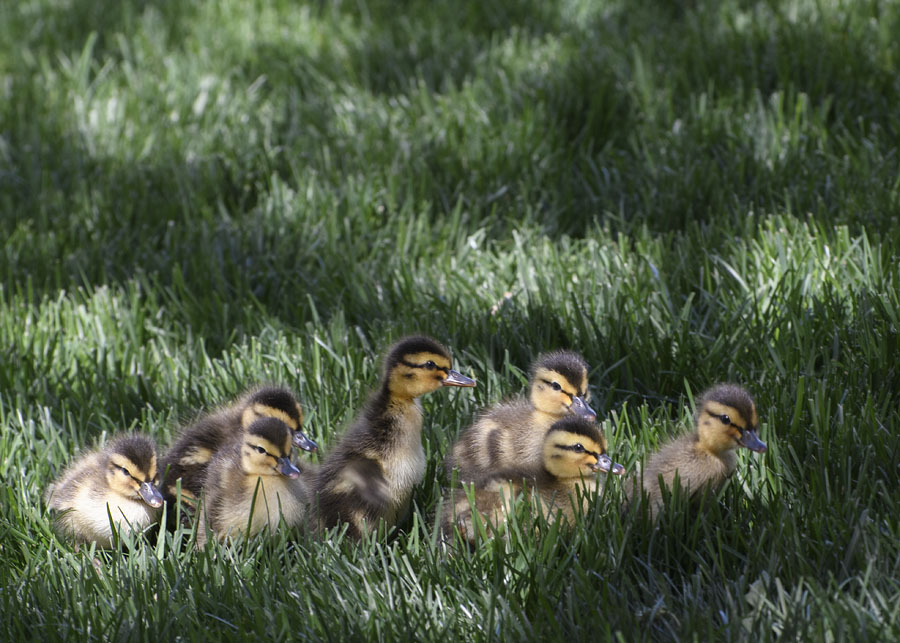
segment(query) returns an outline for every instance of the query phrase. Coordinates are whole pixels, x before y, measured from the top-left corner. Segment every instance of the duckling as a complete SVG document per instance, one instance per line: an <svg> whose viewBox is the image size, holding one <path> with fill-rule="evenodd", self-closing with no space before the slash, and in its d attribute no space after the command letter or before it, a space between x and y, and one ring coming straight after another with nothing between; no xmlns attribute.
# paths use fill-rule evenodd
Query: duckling
<svg viewBox="0 0 900 643"><path fill-rule="evenodd" d="M576 501L581 503L580 511L586 510L599 472L621 476L625 471L624 467L612 461L607 454L607 443L598 426L586 417L570 416L557 421L547 430L543 439L540 470L534 475L530 466L523 471L518 469L496 472L485 478L474 489L474 504L462 489L451 489L445 496L440 528L445 538L452 537L454 527L458 528L464 539L473 544L478 534L474 520L473 505L488 533L495 535L509 512L513 511L515 499L526 497L532 510L548 519L559 513L559 518L566 525L574 524L576 517Z"/></svg>
<svg viewBox="0 0 900 643"><path fill-rule="evenodd" d="M664 503L660 480L665 486L672 488L677 474L681 486L692 496L704 491L716 492L736 469L737 457L734 450L739 447L745 447L756 453L765 453L767 448L757 435L758 419L754 400L744 388L731 384L718 384L705 391L698 400L694 432L671 441L652 455L643 470L640 486L649 497L651 518L655 517ZM638 493L636 480L628 496L633 497Z"/></svg>
<svg viewBox="0 0 900 643"><path fill-rule="evenodd" d="M156 447L150 439L137 435L118 437L102 449L85 454L68 467L61 477L49 487L45 495L45 501L51 510L62 512L55 519L57 528L67 537L77 542L96 542L99 547L111 547L113 543L113 523L117 532L124 530L139 533L158 520L163 499L157 487L158 480Z"/></svg>
<svg viewBox="0 0 900 643"><path fill-rule="evenodd" d="M254 535L266 528L275 529L282 520L288 527L302 524L310 497L308 482L291 460L293 430L278 417L260 416L249 424L245 429L217 451L209 463L203 487L202 525L208 525L217 540L223 540L226 536L243 534L249 527L250 535ZM198 534L198 546L204 546L208 537L205 528L201 527Z"/></svg>
<svg viewBox="0 0 900 643"><path fill-rule="evenodd" d="M413 487L423 479L426 461L421 439L423 420L421 403L418 398L443 386L474 387L475 381L453 370L449 351L435 340L424 336L413 336L401 340L390 348L385 358L381 382L339 443L319 469L315 484L319 529L332 527L341 523L349 523L348 532L352 538L359 538L369 530L378 528L380 520L388 529L404 518L408 511Z"/></svg>
<svg viewBox="0 0 900 643"><path fill-rule="evenodd" d="M583 356L571 351L557 351L540 355L530 367L530 394L528 399L521 398L505 402L486 410L471 427L465 430L453 446L445 466L450 477L454 468L458 469L458 480L465 482L476 481L496 471L513 468L533 477L539 473L542 467L543 440L547 430L555 421L572 414L590 419L596 418L596 412L587 404L588 368Z"/></svg>
<svg viewBox="0 0 900 643"><path fill-rule="evenodd" d="M285 423L293 433L293 445L306 451L315 451L318 446L303 433L303 414L302 407L292 393L285 388L266 386L246 393L232 405L202 418L184 430L179 438L162 459L162 470L164 474L163 492L170 503L175 499L178 479L181 479L181 492L184 499L195 500L201 491L208 465L216 452L260 417L273 417Z"/></svg>

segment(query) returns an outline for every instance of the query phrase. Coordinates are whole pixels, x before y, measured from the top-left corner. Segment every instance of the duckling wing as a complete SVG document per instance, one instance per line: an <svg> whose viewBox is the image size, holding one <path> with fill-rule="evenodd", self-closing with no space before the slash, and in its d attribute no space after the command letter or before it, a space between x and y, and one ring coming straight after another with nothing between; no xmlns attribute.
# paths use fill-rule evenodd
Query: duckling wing
<svg viewBox="0 0 900 643"><path fill-rule="evenodd" d="M662 492L660 482L669 489L673 487L677 478L679 486L692 496L707 490L715 490L723 483L734 468L732 454L728 453L721 457L716 457L698 448L696 435L687 435L672 442L663 447L651 457L643 471L642 480L643 490L647 492L653 506L652 514L662 506Z"/></svg>
<svg viewBox="0 0 900 643"><path fill-rule="evenodd" d="M491 538L501 531L507 514L511 511L519 496L520 488L513 483L496 480L490 482L487 487L467 489L459 488L449 489L445 495L440 522L441 534L446 543L452 542L456 531L469 544L475 544L481 534Z"/></svg>
<svg viewBox="0 0 900 643"><path fill-rule="evenodd" d="M176 482L180 479L182 491L198 497L201 493L209 466L216 453L233 438L239 428L239 419L234 412L221 412L202 418L185 430L163 458L161 470L165 476L162 486L162 491L169 500L174 499Z"/></svg>
<svg viewBox="0 0 900 643"><path fill-rule="evenodd" d="M527 475L540 467L540 448L544 433L543 427L534 427L533 406L526 400L514 400L500 404L485 411L474 424L467 428L453 446L446 463L447 473L451 475L454 468L458 469L458 476L461 481L479 481L499 470L509 469L525 471Z"/></svg>
<svg viewBox="0 0 900 643"><path fill-rule="evenodd" d="M349 522L351 526L351 533L358 537L362 534L365 522L374 521L383 516L391 501L389 486L379 462L359 454L353 454L346 457L339 467L332 469L323 467L317 480L319 518L322 527L328 528L344 522Z"/></svg>
<svg viewBox="0 0 900 643"><path fill-rule="evenodd" d="M50 509L61 510L71 508L72 503L82 489L87 486L91 486L92 481L98 481L105 484L105 471L102 466L100 455L96 452L90 452L80 457L65 470L58 480L50 485L45 494L45 501Z"/></svg>

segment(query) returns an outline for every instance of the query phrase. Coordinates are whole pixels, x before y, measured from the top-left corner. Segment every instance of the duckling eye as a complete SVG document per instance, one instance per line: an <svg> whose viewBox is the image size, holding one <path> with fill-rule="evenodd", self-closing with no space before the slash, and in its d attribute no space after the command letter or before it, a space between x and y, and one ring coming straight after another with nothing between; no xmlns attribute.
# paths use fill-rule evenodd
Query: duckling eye
<svg viewBox="0 0 900 643"><path fill-rule="evenodd" d="M121 467L121 472L127 476L131 477L130 471L125 467Z"/></svg>
<svg viewBox="0 0 900 643"><path fill-rule="evenodd" d="M260 446L257 446L255 447L258 453L262 454L266 454L266 450L264 447Z"/></svg>
<svg viewBox="0 0 900 643"><path fill-rule="evenodd" d="M729 425L731 424L731 420L729 416L725 414L724 414L720 416L720 419L724 424Z"/></svg>
<svg viewBox="0 0 900 643"><path fill-rule="evenodd" d="M585 450L582 444L578 443L571 448L577 453L583 453Z"/></svg>
<svg viewBox="0 0 900 643"><path fill-rule="evenodd" d="M556 391L560 391L562 389L561 385L558 382L555 381L551 382L551 388Z"/></svg>
<svg viewBox="0 0 900 643"><path fill-rule="evenodd" d="M434 361L430 360L424 364L424 365L426 369L430 370L434 370L438 367L437 366Z"/></svg>

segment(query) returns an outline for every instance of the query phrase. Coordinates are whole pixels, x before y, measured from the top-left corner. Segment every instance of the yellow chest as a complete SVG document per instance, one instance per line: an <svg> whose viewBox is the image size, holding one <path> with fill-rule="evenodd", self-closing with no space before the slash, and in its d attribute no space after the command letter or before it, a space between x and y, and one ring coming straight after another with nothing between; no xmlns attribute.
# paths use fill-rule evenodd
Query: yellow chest
<svg viewBox="0 0 900 643"><path fill-rule="evenodd" d="M76 494L67 512L60 518L60 523L64 530L76 539L89 542L94 541L101 546L107 547L112 545L112 531L110 518L118 531L129 531L140 532L158 519L160 510L152 508L144 502L123 497L112 493L100 498L88 488L82 488Z"/></svg>
<svg viewBox="0 0 900 643"><path fill-rule="evenodd" d="M295 526L301 522L305 511L305 505L301 480L291 480L282 476L246 476L240 496L233 504L227 504L217 518L217 531L223 535L229 531L233 533L244 533L249 528L251 536L266 528L275 529L283 519L288 526Z"/></svg>
<svg viewBox="0 0 900 643"><path fill-rule="evenodd" d="M421 439L422 423L422 411L417 400L393 417L397 425L397 438L388 452L380 455L380 459L387 486L387 493L389 500L385 518L389 522L394 522L405 513L411 498L413 487L422 481L426 467L426 459Z"/></svg>

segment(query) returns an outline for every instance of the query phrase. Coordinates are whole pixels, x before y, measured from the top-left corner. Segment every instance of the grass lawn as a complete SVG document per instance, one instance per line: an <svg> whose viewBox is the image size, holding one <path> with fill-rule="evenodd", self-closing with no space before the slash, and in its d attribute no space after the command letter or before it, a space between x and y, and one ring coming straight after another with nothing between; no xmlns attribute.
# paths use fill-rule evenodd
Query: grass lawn
<svg viewBox="0 0 900 643"><path fill-rule="evenodd" d="M896 2L707 0L438 2L370 0L306 3L283 0L20 0L0 5L0 600L0 640L355 639L887 640L900 638L900 15ZM413 520L386 542L290 542L285 534L195 552L184 529L154 542L127 542L126 552L75 550L52 532L41 493L76 453L120 431L141 430L166 445L182 423L262 380L287 385L301 395L315 439L326 453L378 378L378 352L403 333L428 332L452 348L457 368L479 380L474 391L439 391L425 399L426 478L416 491ZM578 349L591 364L592 405L600 411L614 458L633 470L658 443L690 426L691 396L718 380L742 382L756 395L766 455L741 454L738 472L707 515L676 506L653 528L636 515L619 516L622 484L610 485L573 534L514 527L509 538L451 557L437 544L432 521L446 480L440 463L452 440L481 407L523 391L530 359L549 348Z"/></svg>

